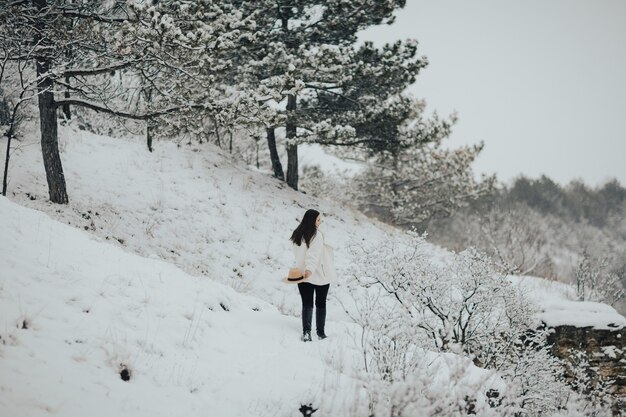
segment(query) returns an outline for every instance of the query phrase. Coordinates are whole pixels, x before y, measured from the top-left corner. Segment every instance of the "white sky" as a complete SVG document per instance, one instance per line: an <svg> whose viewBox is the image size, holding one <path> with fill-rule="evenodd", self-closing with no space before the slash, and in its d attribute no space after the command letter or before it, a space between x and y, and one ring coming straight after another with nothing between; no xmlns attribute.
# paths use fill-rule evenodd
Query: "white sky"
<svg viewBox="0 0 626 417"><path fill-rule="evenodd" d="M477 172L495 172L501 180L507 181L521 173L534 177L545 174L562 184L578 177L595 186L614 176L626 185L626 0L407 0L407 7L397 12L396 24L369 29L362 33L361 40L374 40L377 45L398 39L413 38L419 41L418 55L427 55L429 64L409 91L417 97L426 99L429 113L435 110L443 117L458 110L459 119L448 142L452 146L484 141L486 146L474 167Z"/></svg>

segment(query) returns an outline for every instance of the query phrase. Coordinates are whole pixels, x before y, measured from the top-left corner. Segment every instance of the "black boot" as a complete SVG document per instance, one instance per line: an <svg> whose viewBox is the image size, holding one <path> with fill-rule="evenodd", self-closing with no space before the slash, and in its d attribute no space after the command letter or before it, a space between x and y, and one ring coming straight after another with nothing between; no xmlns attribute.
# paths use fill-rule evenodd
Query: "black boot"
<svg viewBox="0 0 626 417"><path fill-rule="evenodd" d="M326 308L316 308L316 319L317 335L319 339L325 339L326 337L324 327L325 329Z"/></svg>
<svg viewBox="0 0 626 417"><path fill-rule="evenodd" d="M313 307L302 307L302 320L303 332L302 341L306 342L308 341L312 341L311 334L311 328L313 311Z"/></svg>

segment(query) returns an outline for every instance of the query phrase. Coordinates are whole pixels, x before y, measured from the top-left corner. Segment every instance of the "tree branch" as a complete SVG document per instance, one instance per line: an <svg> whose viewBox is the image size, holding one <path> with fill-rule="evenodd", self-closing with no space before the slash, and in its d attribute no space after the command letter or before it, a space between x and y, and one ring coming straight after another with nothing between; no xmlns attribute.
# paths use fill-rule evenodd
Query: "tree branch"
<svg viewBox="0 0 626 417"><path fill-rule="evenodd" d="M113 64L106 67L94 68L91 69L87 68L80 68L68 69L58 74L61 77L68 77L85 76L96 75L122 69L129 67L137 61L124 61L117 63Z"/></svg>
<svg viewBox="0 0 626 417"><path fill-rule="evenodd" d="M109 108L96 103L74 98L56 100L54 104L56 108L66 104L88 108L96 111L114 115L120 117L138 120L148 120L155 117L163 115L175 113L182 110L191 109L199 109L204 108L204 105L200 104L173 107L149 113L139 114L122 111Z"/></svg>

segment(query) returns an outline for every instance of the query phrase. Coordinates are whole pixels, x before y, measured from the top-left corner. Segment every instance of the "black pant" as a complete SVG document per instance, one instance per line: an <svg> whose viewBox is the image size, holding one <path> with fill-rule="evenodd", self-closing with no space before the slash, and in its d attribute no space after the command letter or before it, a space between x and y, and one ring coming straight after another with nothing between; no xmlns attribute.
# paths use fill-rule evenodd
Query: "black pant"
<svg viewBox="0 0 626 417"><path fill-rule="evenodd" d="M304 283L299 283L298 288L301 296L302 302L303 307L310 307L312 308L314 304L313 299L314 293L315 291L315 307L320 308L326 308L326 300L330 285L331 284L321 285L314 285L310 283L306 282Z"/></svg>

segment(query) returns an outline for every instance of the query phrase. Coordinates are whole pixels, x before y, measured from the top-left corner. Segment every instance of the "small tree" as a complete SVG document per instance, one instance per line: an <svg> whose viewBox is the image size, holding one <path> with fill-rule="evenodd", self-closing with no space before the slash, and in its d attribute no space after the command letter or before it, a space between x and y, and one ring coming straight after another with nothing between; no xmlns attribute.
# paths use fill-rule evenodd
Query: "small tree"
<svg viewBox="0 0 626 417"><path fill-rule="evenodd" d="M450 124L440 123L436 119L419 125L419 133L412 135L420 140L411 139L410 145L393 152L386 152L375 158L364 173L356 177L354 181L355 198L364 210L403 227L420 226L427 220L449 216L473 200L492 192L495 181L495 177L485 177L479 182L474 179L471 165L482 149L482 145L455 149L443 149L440 141L450 133Z"/></svg>
<svg viewBox="0 0 626 417"><path fill-rule="evenodd" d="M28 73L31 69L27 58L16 62L9 62L7 58L13 51L4 50L5 60L0 63L0 85L10 85L9 94L4 90L0 89L0 113L2 113L0 123L4 130L2 134L7 140L3 174L2 195L6 196L8 185L8 176L12 141L18 137L18 130L24 116L23 111L23 107L27 102L36 98L36 94L29 88L28 81ZM9 77L7 73L10 71L13 77ZM4 45L5 48L10 48L10 45ZM14 78L8 82L8 78ZM14 45L16 48L20 45Z"/></svg>

